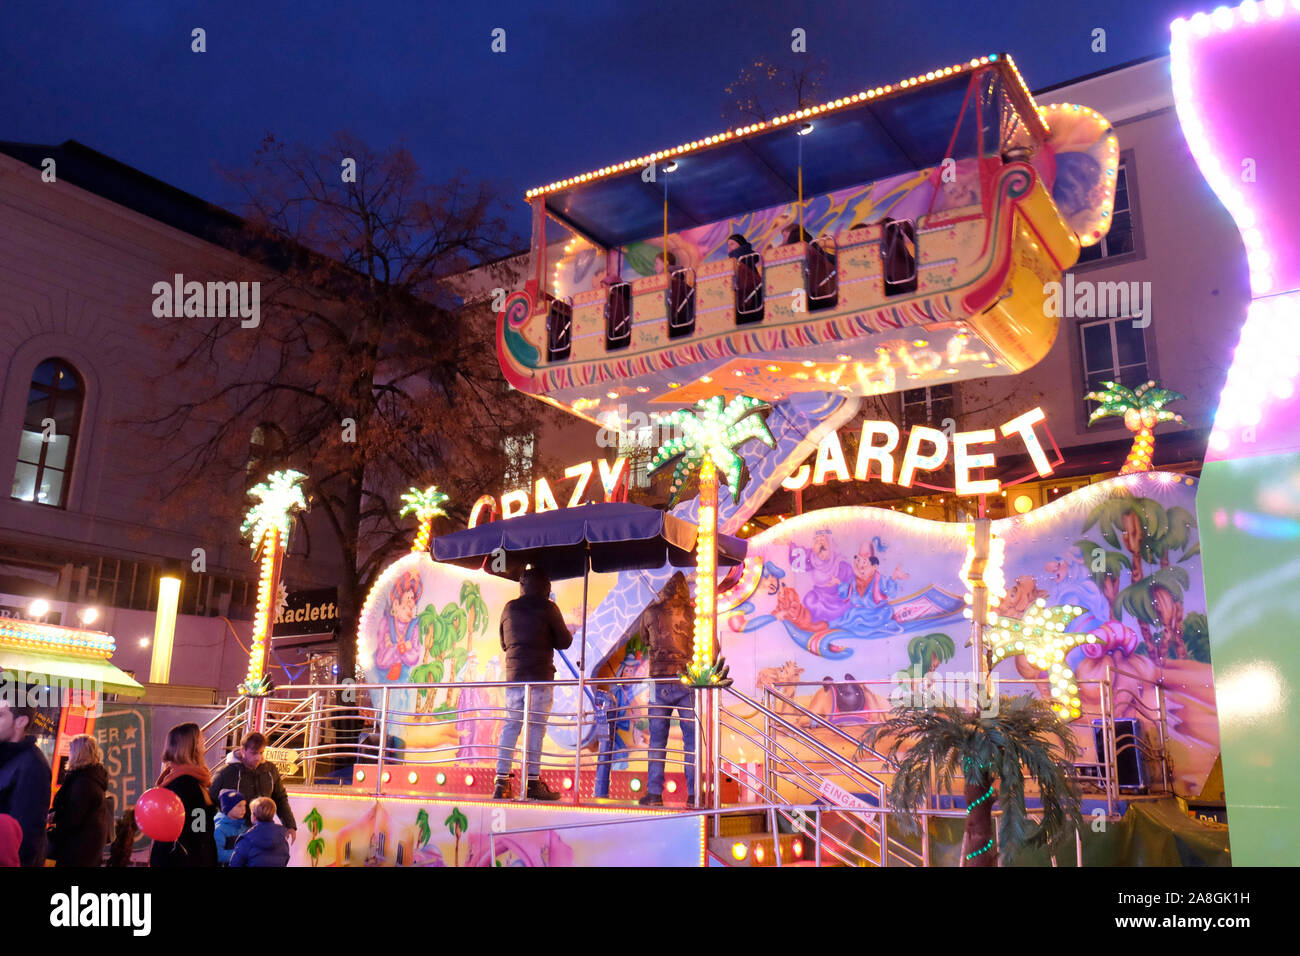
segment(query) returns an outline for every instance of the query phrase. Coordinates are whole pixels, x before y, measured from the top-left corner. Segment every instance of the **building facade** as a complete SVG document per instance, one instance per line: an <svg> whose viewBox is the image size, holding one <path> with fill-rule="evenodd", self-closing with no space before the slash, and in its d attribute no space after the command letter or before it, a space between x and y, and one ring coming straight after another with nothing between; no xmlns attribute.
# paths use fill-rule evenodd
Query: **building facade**
<svg viewBox="0 0 1300 956"><path fill-rule="evenodd" d="M117 637L115 663L144 680L148 675L159 577L178 572L183 580L171 681L228 694L243 677L258 574L248 544L240 539L237 514L246 504L243 493L256 479L267 435L249 435L249 480L244 487L212 486L210 512L182 512L168 506L174 450L150 422L162 407L183 400L190 382L177 373L178 345L154 313L154 284L180 276L201 281L235 279L251 270L222 240L240 225L238 218L72 141L55 147L0 142L0 449L12 488L0 501L0 613L23 617L37 598L49 602L47 621L76 624L90 607L99 613L93 625ZM318 545L310 557L294 555L285 564L290 589L331 585L337 558Z"/></svg>

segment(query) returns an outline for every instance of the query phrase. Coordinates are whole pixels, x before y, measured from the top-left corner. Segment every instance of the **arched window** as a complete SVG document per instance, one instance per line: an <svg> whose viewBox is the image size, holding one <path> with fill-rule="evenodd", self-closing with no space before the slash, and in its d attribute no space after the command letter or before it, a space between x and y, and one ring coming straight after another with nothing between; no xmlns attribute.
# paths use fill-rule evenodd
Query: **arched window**
<svg viewBox="0 0 1300 956"><path fill-rule="evenodd" d="M68 363L55 357L41 362L35 370L30 388L11 494L13 498L61 508L66 505L69 481L85 397L83 377Z"/></svg>

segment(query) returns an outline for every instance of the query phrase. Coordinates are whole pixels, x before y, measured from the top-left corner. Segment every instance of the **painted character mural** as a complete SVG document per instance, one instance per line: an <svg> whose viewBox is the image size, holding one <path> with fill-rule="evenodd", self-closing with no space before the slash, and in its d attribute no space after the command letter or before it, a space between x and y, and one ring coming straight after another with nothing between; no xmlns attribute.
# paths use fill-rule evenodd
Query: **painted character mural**
<svg viewBox="0 0 1300 956"><path fill-rule="evenodd" d="M402 573L392 585L383 614L375 651L376 664L388 682L404 682L409 680L410 668L419 663L424 647L415 627L416 609L422 590L422 583L418 572L411 570Z"/></svg>
<svg viewBox="0 0 1300 956"><path fill-rule="evenodd" d="M853 579L853 567L834 545L832 533L829 529L819 529L814 535L811 550L792 545L790 549L790 561L793 568L801 571L806 568L814 583L803 597L803 604L811 621L827 623L835 621L849 608L850 603L845 597L846 585Z"/></svg>
<svg viewBox="0 0 1300 956"><path fill-rule="evenodd" d="M899 581L907 579L908 574L898 567L888 579L879 574L880 561L876 551L884 552L887 548L879 537L872 537L870 544L863 544L853 560L853 579L840 585L839 594L847 599L848 607L842 616L833 623L836 627L860 636L902 633L903 628L894 618L894 612L889 600L897 594Z"/></svg>

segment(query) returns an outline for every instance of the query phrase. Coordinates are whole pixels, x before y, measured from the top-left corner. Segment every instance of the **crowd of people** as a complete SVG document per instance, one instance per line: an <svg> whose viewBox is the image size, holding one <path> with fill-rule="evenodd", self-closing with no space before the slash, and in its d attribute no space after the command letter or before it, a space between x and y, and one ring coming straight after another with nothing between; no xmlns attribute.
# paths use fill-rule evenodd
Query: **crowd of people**
<svg viewBox="0 0 1300 956"><path fill-rule="evenodd" d="M140 833L133 806L117 816L101 751L91 734L72 737L60 785L51 802L52 770L29 727L36 717L35 708L0 701L0 867L39 867L51 860L56 867L98 867L106 862L111 866L127 866ZM207 767L202 729L192 721L170 728L155 786L171 791L182 804L184 819L179 836L173 841L154 840L149 852L150 867L287 866L297 825L276 766L264 758L265 736L250 732L214 776Z"/></svg>
<svg viewBox="0 0 1300 956"><path fill-rule="evenodd" d="M72 738L60 785L51 803L52 771L30 728L37 709L0 700L0 866L40 866L81 867L102 865L108 847L108 866L127 866L140 833L133 806L116 815L107 771L95 739L86 733ZM297 826L278 768L264 757L266 738L250 732L213 775L209 770L201 727L189 721L170 729L155 786L174 793L183 808L184 822L176 840L153 840L149 853L150 867L287 866ZM540 752L552 704L555 651L568 648L574 640L550 594L551 584L544 572L531 568L520 577L521 596L507 603L501 615L500 640L506 663L508 714L501 732L494 799L513 798L512 756L527 715L528 728L523 767L527 798L552 802L561 796L540 779ZM691 660L693 607L684 576L677 572L631 628L648 636L651 678L677 677ZM678 715L687 755L687 802L693 805L694 715L691 691L677 682L659 681L650 711L650 771L642 805L661 806L667 757L666 746L672 715ZM613 732L626 709L610 698L605 707ZM606 765L613 760L612 747L602 747L601 760ZM600 790L608 791L608 767L604 765Z"/></svg>

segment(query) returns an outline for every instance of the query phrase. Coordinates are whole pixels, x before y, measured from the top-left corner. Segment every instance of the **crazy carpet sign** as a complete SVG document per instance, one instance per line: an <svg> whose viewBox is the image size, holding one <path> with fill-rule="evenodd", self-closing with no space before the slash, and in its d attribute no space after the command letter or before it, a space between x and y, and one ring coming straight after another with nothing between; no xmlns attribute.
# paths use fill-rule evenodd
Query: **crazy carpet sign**
<svg viewBox="0 0 1300 956"><path fill-rule="evenodd" d="M833 478L840 481L869 481L873 471L880 481L911 489L918 473L943 468L952 453L956 494L963 495L997 494L1003 488L999 479L973 479L971 471L996 466L996 455L991 451L975 452L976 446L989 446L1000 438L1016 441L1027 452L1037 474L1043 478L1053 473L1053 463L1049 461L1034 427L1045 423L1045 413L1037 407L1002 424L999 428L954 432L951 438L943 431L926 426L912 427L896 470L896 456L901 440L900 428L891 421L866 421L862 425L856 461L850 472L838 432L831 432L821 441L812 464L804 463L782 484L786 490L797 491L811 483L820 485Z"/></svg>

